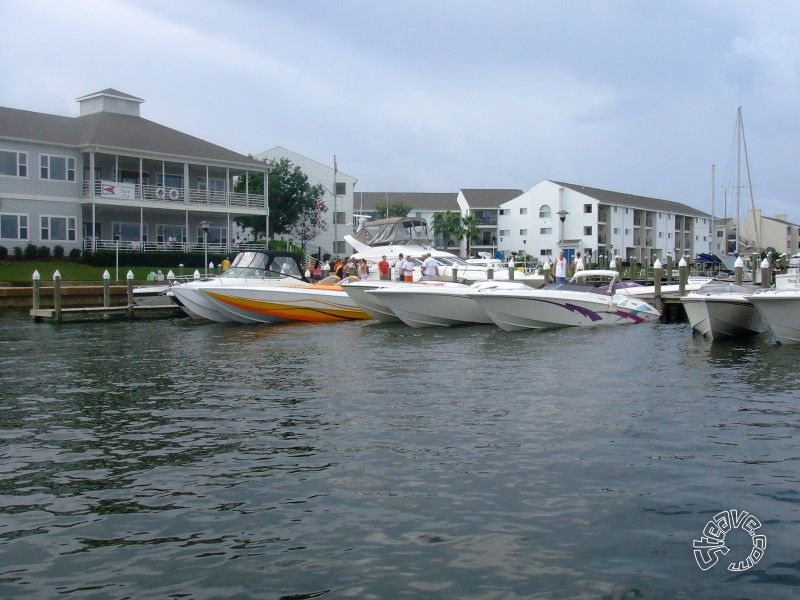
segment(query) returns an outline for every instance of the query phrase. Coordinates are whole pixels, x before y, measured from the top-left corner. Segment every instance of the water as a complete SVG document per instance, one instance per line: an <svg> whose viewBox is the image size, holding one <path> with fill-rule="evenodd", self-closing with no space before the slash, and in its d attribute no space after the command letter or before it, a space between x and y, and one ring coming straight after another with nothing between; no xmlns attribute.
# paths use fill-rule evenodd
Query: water
<svg viewBox="0 0 800 600"><path fill-rule="evenodd" d="M403 326L359 323L249 327L197 325L186 320L53 326L14 315L0 318L0 597L139 598L574 598L788 598L800 596L798 449L798 348L776 346L770 339L715 345L693 335L687 325L650 325L570 331L504 333L490 326L443 330L413 330ZM760 519L768 544L762 561L740 574L725 570L729 562L746 559L751 537L736 529L728 535L730 554L706 572L697 568L691 547L713 515L727 509L747 510Z"/></svg>

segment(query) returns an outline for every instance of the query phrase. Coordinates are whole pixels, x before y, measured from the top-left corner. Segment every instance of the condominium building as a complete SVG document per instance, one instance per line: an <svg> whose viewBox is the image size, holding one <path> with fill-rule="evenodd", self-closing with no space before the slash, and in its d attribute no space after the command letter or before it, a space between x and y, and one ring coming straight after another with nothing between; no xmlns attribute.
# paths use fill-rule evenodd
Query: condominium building
<svg viewBox="0 0 800 600"><path fill-rule="evenodd" d="M236 216L259 216L268 221L266 191L250 193L250 180L254 175L266 176L266 167L262 162L141 117L140 107L144 100L111 88L78 98L79 117L47 114L0 106L0 244L13 253L15 247L35 246L62 247L67 252L74 248L90 251L122 247L128 250L210 250L228 252L236 242L232 235ZM234 191L237 182L242 182L241 192Z"/></svg>

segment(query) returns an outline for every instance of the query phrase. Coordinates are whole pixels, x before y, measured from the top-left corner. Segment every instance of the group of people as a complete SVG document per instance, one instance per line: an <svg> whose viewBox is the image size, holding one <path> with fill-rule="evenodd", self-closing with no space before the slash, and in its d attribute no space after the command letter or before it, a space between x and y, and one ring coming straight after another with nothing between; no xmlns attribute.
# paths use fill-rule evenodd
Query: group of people
<svg viewBox="0 0 800 600"><path fill-rule="evenodd" d="M356 259L352 256L341 259L334 257L329 262L323 263L314 258L309 264L305 276L314 281L320 281L329 274L335 275L341 279L354 276L363 279L367 279L371 273L366 259ZM413 278L415 263L401 253L394 265L394 272L397 280L411 282ZM426 253L421 256L422 261L421 270L423 278L432 278L439 275L439 266L436 260L432 258L431 253ZM380 280L392 280L392 267L385 254L377 265Z"/></svg>

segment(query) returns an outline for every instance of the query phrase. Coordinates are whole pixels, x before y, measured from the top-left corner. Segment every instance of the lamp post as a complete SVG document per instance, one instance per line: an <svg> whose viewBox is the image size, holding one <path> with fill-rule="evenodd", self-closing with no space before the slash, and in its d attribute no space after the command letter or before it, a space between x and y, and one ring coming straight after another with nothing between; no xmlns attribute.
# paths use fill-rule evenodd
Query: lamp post
<svg viewBox="0 0 800 600"><path fill-rule="evenodd" d="M115 272L115 281L119 281L119 230L118 228L114 230L115 252L115 263L116 267Z"/></svg>
<svg viewBox="0 0 800 600"><path fill-rule="evenodd" d="M210 226L210 221L205 220L200 223L200 225L203 231L204 260L205 277L208 278L208 268L207 245L207 241L208 233Z"/></svg>
<svg viewBox="0 0 800 600"><path fill-rule="evenodd" d="M564 225L565 219L568 213L569 212L563 209L555 213L559 216L560 222L560 240L559 244L561 248L563 248L564 236Z"/></svg>

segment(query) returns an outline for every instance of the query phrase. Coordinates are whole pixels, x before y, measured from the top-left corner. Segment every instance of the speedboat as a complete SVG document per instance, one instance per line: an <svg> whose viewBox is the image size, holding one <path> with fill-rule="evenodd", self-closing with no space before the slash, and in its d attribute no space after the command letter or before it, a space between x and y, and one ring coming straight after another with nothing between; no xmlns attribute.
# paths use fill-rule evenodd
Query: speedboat
<svg viewBox="0 0 800 600"><path fill-rule="evenodd" d="M500 328L507 331L583 326L612 325L647 322L660 318L660 313L656 308L638 298L614 291L614 285L620 276L616 270L583 270L577 272L568 283L552 284L540 289L525 288L521 289L497 289L475 290L469 294L484 310L491 320ZM588 282L592 280L598 282L609 280L608 291L604 292Z"/></svg>
<svg viewBox="0 0 800 600"><path fill-rule="evenodd" d="M706 285L697 290L686 295L681 298L687 317L693 329L711 340L729 337L745 337L759 334L766 330L766 325L752 303L747 298L755 289L727 283L714 282Z"/></svg>
<svg viewBox="0 0 800 600"><path fill-rule="evenodd" d="M370 319L370 315L361 309L346 293L334 276L315 284L299 285L265 285L259 286L228 284L205 290L205 293L223 313L232 319L243 322L272 323L294 321L317 323Z"/></svg>
<svg viewBox="0 0 800 600"><path fill-rule="evenodd" d="M213 278L195 280L171 286L167 293L191 318L216 322L234 322L247 323L253 320L226 309L225 303L218 298L220 290L232 289L276 287L311 287L312 284L304 280L298 256L292 253L261 250L249 250L237 254L228 270Z"/></svg>
<svg viewBox="0 0 800 600"><path fill-rule="evenodd" d="M372 295L371 291L391 286L401 286L414 285L406 283L386 280L358 280L360 281L342 282L342 287L355 304L357 305L374 319L383 322L395 322L399 320L389 306L378 296Z"/></svg>
<svg viewBox="0 0 800 600"><path fill-rule="evenodd" d="M745 296L750 301L776 337L783 344L800 344L800 288L785 288L783 289L774 289L763 291Z"/></svg>
<svg viewBox="0 0 800 600"><path fill-rule="evenodd" d="M499 289L522 289L528 287L523 282L486 280L469 285L450 282L432 281L408 284L399 283L389 286L378 287L364 294L369 297L375 298L390 309L394 315L407 325L417 328L439 326L447 327L459 325L480 324L491 324L492 321L483 309L469 294L480 290Z"/></svg>

